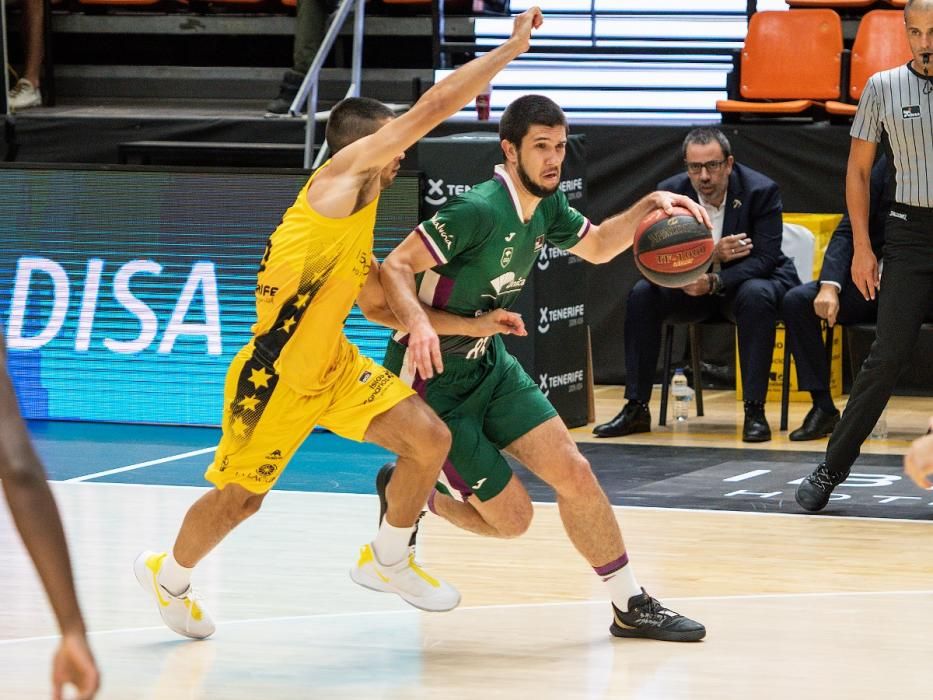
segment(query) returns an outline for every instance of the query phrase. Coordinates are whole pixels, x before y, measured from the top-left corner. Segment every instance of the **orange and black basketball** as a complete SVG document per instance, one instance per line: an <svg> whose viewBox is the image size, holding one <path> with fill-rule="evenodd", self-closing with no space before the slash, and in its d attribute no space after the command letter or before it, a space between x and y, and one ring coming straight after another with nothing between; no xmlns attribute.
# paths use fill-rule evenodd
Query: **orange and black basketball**
<svg viewBox="0 0 933 700"><path fill-rule="evenodd" d="M635 262L644 277L655 284L666 287L680 287L694 282L707 270L715 245L710 231L685 208L675 207L670 217L661 208L654 211L641 221L636 231L633 245Z"/></svg>

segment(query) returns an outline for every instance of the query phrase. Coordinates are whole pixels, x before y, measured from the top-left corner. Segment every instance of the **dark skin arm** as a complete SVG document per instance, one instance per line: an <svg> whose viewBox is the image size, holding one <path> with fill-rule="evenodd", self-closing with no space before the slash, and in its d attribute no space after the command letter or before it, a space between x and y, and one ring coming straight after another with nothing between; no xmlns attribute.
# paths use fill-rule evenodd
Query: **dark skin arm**
<svg viewBox="0 0 933 700"><path fill-rule="evenodd" d="M54 698L60 698L63 684L70 683L75 685L82 700L94 697L99 685L99 674L86 640L85 629L74 587L68 550L58 510L46 479L45 471L33 448L20 412L5 362L5 341L0 334L0 479L14 522L35 565L61 630L62 640L53 660L52 674Z"/></svg>

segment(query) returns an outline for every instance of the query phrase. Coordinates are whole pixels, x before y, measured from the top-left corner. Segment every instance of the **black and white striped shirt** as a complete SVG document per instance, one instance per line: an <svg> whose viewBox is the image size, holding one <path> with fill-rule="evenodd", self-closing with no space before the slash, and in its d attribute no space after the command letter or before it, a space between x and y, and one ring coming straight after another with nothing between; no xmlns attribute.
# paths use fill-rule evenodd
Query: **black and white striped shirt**
<svg viewBox="0 0 933 700"><path fill-rule="evenodd" d="M869 80L862 95L850 133L852 137L876 143L880 142L883 131L887 133L896 173L895 201L906 205L927 208L933 207L933 82L916 71L909 64L874 74Z"/></svg>

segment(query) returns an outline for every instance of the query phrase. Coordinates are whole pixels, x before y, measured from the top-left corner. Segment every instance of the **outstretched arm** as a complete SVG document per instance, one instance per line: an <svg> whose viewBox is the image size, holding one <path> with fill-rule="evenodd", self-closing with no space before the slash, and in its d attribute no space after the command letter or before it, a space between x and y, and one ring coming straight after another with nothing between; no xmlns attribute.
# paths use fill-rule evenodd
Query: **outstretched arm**
<svg viewBox="0 0 933 700"><path fill-rule="evenodd" d="M330 176L346 173L360 174L384 167L438 125L468 103L510 62L528 49L532 30L539 27L543 20L540 8L533 7L515 18L511 37L492 51L463 65L445 79L431 87L408 112L390 122L376 132L344 148L334 156L330 168Z"/></svg>
<svg viewBox="0 0 933 700"><path fill-rule="evenodd" d="M607 262L632 245L636 229L643 218L656 209L661 209L670 215L675 207L681 207L688 210L707 228L712 228L707 212L694 201L683 195L662 191L656 191L640 199L630 208L605 220L598 226L591 228L587 235L576 245L570 248L570 252L590 262L598 264Z"/></svg>
<svg viewBox="0 0 933 700"><path fill-rule="evenodd" d="M30 442L5 365L4 340L0 334L0 477L13 519L38 572L58 622L63 638L53 663L53 684L58 698L63 683L70 682L77 686L81 698L92 698L99 684L99 675L85 637L85 629L74 588L68 550L58 510L46 480L45 472Z"/></svg>

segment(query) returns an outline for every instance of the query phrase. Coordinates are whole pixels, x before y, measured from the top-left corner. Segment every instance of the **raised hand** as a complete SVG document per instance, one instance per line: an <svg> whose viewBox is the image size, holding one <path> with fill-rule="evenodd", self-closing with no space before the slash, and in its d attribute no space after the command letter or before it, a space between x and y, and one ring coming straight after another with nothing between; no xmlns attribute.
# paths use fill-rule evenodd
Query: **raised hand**
<svg viewBox="0 0 933 700"><path fill-rule="evenodd" d="M530 45L530 39L532 30L540 27L543 22L543 17L541 9L537 6L533 6L515 18L513 26L512 38L523 42L522 52L527 51Z"/></svg>

